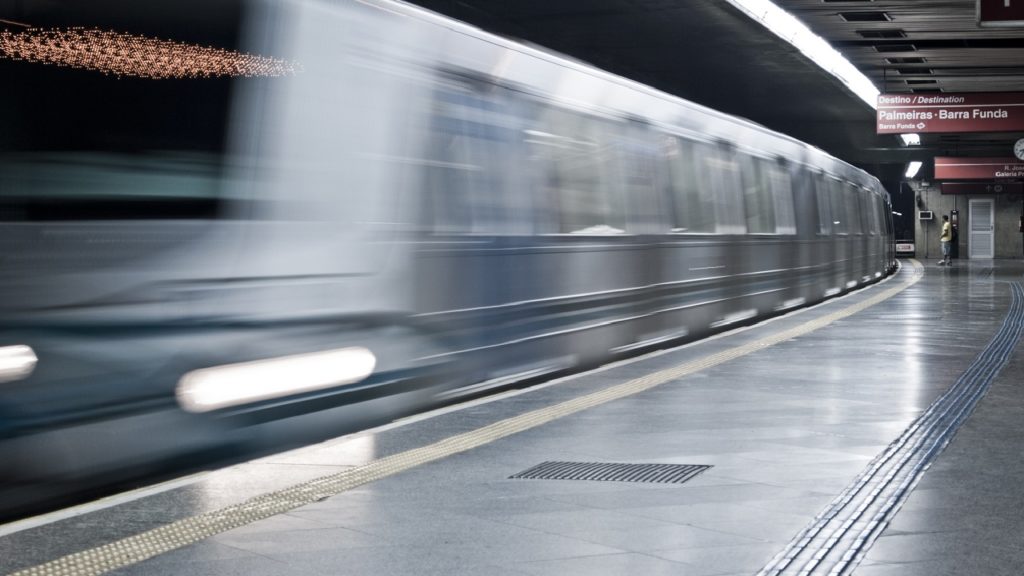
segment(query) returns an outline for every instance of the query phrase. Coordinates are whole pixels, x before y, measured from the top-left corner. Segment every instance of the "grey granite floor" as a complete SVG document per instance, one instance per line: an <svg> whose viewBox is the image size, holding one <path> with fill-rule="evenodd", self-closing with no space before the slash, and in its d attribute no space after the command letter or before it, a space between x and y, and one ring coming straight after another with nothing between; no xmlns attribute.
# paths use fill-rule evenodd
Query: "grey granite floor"
<svg viewBox="0 0 1024 576"><path fill-rule="evenodd" d="M377 481L118 570L118 574L429 574L546 575L601 574L752 575L762 568L878 454L967 368L1001 323L1010 297L1004 282L1024 280L1021 262L988 261L941 268L927 262L924 280L891 299L817 331L681 379ZM894 284L890 282L840 300L729 335L485 403L271 457L207 475L183 487L0 537L0 572L7 573L272 490L365 463L751 341L839 310ZM1019 574L1023 572L1021 458L1024 356L1019 346L1014 359L857 569L857 576L900 574ZM509 476L547 460L704 464L714 467L683 485L551 480L511 480Z"/></svg>
<svg viewBox="0 0 1024 576"><path fill-rule="evenodd" d="M945 576L950 575L1019 576L1024 570L1024 488L1020 479L1024 476L1024 344L1018 343L1010 362L1001 372L984 399L941 456L923 477L906 503L854 574L858 576ZM972 299L975 307L1001 306L1006 281L1024 282L1020 267L1001 266L997 260L995 274L986 281L979 280L970 268L959 272L959 278L944 277L947 284L957 280L958 287ZM955 326L955 316L946 319ZM975 273L985 269L974 266Z"/></svg>

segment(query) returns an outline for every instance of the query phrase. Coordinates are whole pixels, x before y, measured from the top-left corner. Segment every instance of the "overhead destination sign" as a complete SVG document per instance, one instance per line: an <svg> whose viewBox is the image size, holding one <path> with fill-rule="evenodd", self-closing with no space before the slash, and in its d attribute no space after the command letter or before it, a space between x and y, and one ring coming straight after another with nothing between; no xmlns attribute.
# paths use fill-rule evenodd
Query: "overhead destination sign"
<svg viewBox="0 0 1024 576"><path fill-rule="evenodd" d="M1020 131L1024 130L1024 93L1018 92L995 93L883 94L878 96L876 133L880 134Z"/></svg>
<svg viewBox="0 0 1024 576"><path fill-rule="evenodd" d="M939 180L979 180L1012 179L1024 178L1024 162L1013 157L1001 158L959 157L934 157L934 177Z"/></svg>
<svg viewBox="0 0 1024 576"><path fill-rule="evenodd" d="M1024 26L1024 0L977 0L977 17L979 25L985 27L1015 27Z"/></svg>

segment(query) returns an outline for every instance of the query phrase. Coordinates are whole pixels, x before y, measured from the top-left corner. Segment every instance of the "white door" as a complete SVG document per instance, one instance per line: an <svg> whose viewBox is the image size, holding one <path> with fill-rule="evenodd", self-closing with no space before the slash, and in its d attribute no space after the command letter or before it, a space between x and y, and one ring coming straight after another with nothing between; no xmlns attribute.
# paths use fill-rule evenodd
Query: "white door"
<svg viewBox="0 0 1024 576"><path fill-rule="evenodd" d="M994 258L994 202L990 199L969 199L969 223L970 229L969 240L969 258L989 259Z"/></svg>

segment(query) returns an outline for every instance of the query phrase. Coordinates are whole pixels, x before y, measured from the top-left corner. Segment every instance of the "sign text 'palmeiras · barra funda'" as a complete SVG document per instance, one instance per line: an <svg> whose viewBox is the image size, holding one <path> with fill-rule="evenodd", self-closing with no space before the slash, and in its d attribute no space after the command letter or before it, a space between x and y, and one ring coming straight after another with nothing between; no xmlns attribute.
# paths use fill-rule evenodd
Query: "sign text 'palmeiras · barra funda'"
<svg viewBox="0 0 1024 576"><path fill-rule="evenodd" d="M1006 92L1000 93L883 94L878 96L877 117L877 134L981 132L1024 131L1024 92Z"/></svg>

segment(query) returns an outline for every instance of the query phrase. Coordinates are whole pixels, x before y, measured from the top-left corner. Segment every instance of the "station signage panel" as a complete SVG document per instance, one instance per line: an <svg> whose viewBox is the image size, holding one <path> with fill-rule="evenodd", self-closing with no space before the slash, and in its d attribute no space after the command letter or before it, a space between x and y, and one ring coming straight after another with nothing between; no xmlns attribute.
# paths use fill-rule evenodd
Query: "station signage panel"
<svg viewBox="0 0 1024 576"><path fill-rule="evenodd" d="M1018 182L945 182L940 184L941 194L947 195L951 194L955 195L990 194L1019 194L1024 192L1024 183Z"/></svg>
<svg viewBox="0 0 1024 576"><path fill-rule="evenodd" d="M967 157L934 157L934 178L941 180L983 180L1016 179L1024 178L1024 161L1013 157L997 158Z"/></svg>
<svg viewBox="0 0 1024 576"><path fill-rule="evenodd" d="M985 27L1019 27L1024 26L1024 0L976 0L978 25Z"/></svg>
<svg viewBox="0 0 1024 576"><path fill-rule="evenodd" d="M911 94L879 94L877 102L877 117L876 132L880 134L1024 131L1024 92L1007 92L1003 93L933 93Z"/></svg>

